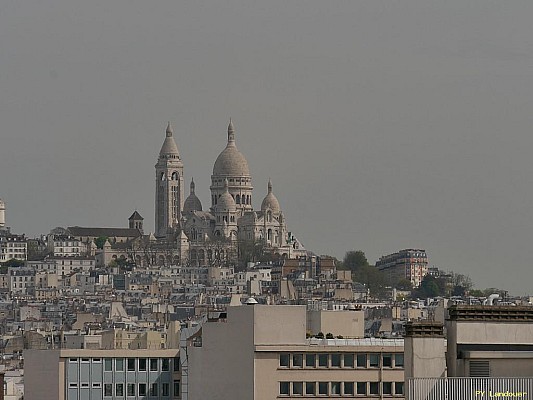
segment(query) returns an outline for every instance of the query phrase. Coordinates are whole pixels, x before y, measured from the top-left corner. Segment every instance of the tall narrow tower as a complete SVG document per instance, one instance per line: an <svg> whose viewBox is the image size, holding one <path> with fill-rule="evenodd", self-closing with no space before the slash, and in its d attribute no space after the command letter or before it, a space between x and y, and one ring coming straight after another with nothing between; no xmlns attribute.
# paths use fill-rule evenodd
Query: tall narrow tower
<svg viewBox="0 0 533 400"><path fill-rule="evenodd" d="M5 226L5 204L3 200L1 198L0 201L0 228L4 228Z"/></svg>
<svg viewBox="0 0 533 400"><path fill-rule="evenodd" d="M178 148L173 137L173 130L169 121L166 131L166 136L164 142L160 151L158 160L155 166L156 172L155 222L155 236L162 237L168 233L169 229L174 227L180 219L184 201L183 174L183 164L179 154Z"/></svg>

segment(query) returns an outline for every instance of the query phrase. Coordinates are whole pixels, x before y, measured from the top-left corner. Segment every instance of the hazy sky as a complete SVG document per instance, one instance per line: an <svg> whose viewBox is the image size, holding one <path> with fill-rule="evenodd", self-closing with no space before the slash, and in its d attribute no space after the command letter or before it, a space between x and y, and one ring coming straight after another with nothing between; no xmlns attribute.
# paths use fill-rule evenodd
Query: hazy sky
<svg viewBox="0 0 533 400"><path fill-rule="evenodd" d="M58 226L124 226L135 208L145 217L145 227L154 230L154 165L170 119L184 163L187 186L192 175L205 209L209 207L209 186L213 163L225 144L228 119L234 118L238 147L247 157L253 177L255 206L259 208L270 176L290 228L311 251L342 257L348 249L363 249L372 263L382 255L408 247L426 248L432 265L470 275L479 288L497 286L517 294L532 293L530 275L533 232L533 28L533 1L415 1L405 0L293 1L144 1L1 0L0 5L0 195L8 204L7 219L14 232L36 236Z"/></svg>

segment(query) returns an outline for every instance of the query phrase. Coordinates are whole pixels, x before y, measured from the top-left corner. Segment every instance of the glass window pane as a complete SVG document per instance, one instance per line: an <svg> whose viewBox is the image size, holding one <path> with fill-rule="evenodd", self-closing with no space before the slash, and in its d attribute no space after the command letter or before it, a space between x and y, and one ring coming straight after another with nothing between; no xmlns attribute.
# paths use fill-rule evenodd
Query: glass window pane
<svg viewBox="0 0 533 400"><path fill-rule="evenodd" d="M115 360L115 365L116 371L124 371L124 359L122 358L118 358L116 359Z"/></svg>
<svg viewBox="0 0 533 400"><path fill-rule="evenodd" d="M328 382L319 382L318 385L319 389L318 390L318 394L321 395L328 395Z"/></svg>
<svg viewBox="0 0 533 400"><path fill-rule="evenodd" d="M135 384L131 383L128 383L127 386L127 396L135 396Z"/></svg>
<svg viewBox="0 0 533 400"><path fill-rule="evenodd" d="M306 394L309 395L314 395L316 392L316 382L306 382L305 386L306 390Z"/></svg>
<svg viewBox="0 0 533 400"><path fill-rule="evenodd" d="M379 382L370 382L370 394L379 394Z"/></svg>
<svg viewBox="0 0 533 400"><path fill-rule="evenodd" d="M392 367L392 355L390 354L383 354L382 357L383 367Z"/></svg>
<svg viewBox="0 0 533 400"><path fill-rule="evenodd" d="M104 370L107 371L112 371L112 359L110 358L105 358L104 363Z"/></svg>
<svg viewBox="0 0 533 400"><path fill-rule="evenodd" d="M180 367L180 359L179 357L175 357L173 361L173 369L175 372L179 371Z"/></svg>
<svg viewBox="0 0 533 400"><path fill-rule="evenodd" d="M293 354L293 367L303 367L303 354Z"/></svg>
<svg viewBox="0 0 533 400"><path fill-rule="evenodd" d="M334 353L332 354L331 355L331 367L340 367L341 365L341 354L339 353Z"/></svg>
<svg viewBox="0 0 533 400"><path fill-rule="evenodd" d="M128 358L127 361L127 370L130 371L135 371L135 359L131 358Z"/></svg>
<svg viewBox="0 0 533 400"><path fill-rule="evenodd" d="M115 396L124 396L124 387L122 383L117 383L115 387Z"/></svg>
<svg viewBox="0 0 533 400"><path fill-rule="evenodd" d="M322 353L318 355L318 359L319 367L328 367L328 354L326 354Z"/></svg>
<svg viewBox="0 0 533 400"><path fill-rule="evenodd" d="M139 371L146 371L147 369L147 359L145 358L140 358L139 360L138 358Z"/></svg>
<svg viewBox="0 0 533 400"><path fill-rule="evenodd" d="M282 367L289 367L290 358L288 353L280 353L279 358L279 366Z"/></svg>
<svg viewBox="0 0 533 400"><path fill-rule="evenodd" d="M344 395L354 395L354 383L352 382L344 382Z"/></svg>
<svg viewBox="0 0 533 400"><path fill-rule="evenodd" d="M331 391L330 393L334 395L340 395L341 393L341 383L339 382L331 382Z"/></svg>
<svg viewBox="0 0 533 400"><path fill-rule="evenodd" d="M306 354L306 367L310 367L312 368L316 367L316 354Z"/></svg>
<svg viewBox="0 0 533 400"><path fill-rule="evenodd" d="M158 369L158 359L154 358L151 358L150 361L150 371L157 371Z"/></svg>
<svg viewBox="0 0 533 400"><path fill-rule="evenodd" d="M151 387L150 388L150 396L158 396L158 383L152 383Z"/></svg>
<svg viewBox="0 0 533 400"><path fill-rule="evenodd" d="M173 392L175 397L181 396L180 395L180 381L178 380L174 380L173 383Z"/></svg>
<svg viewBox="0 0 533 400"><path fill-rule="evenodd" d="M353 368L354 366L354 355L350 353L346 353L348 354L344 354L344 367L347 368Z"/></svg>
<svg viewBox="0 0 533 400"><path fill-rule="evenodd" d="M104 396L112 396L112 384L104 384Z"/></svg>
<svg viewBox="0 0 533 400"><path fill-rule="evenodd" d="M373 353L369 354L369 359L370 367L379 367L380 355L381 354L376 353Z"/></svg>
<svg viewBox="0 0 533 400"><path fill-rule="evenodd" d="M364 368L368 367L367 366L367 355L365 354L357 354L357 367Z"/></svg>
<svg viewBox="0 0 533 400"><path fill-rule="evenodd" d="M280 382L280 395L289 395L290 393L290 383L288 382Z"/></svg>
<svg viewBox="0 0 533 400"><path fill-rule="evenodd" d="M170 388L170 387L169 383L162 383L162 396L169 396Z"/></svg>
<svg viewBox="0 0 533 400"><path fill-rule="evenodd" d="M399 354L395 354L395 367L404 367L404 354L400 353Z"/></svg>
<svg viewBox="0 0 533 400"><path fill-rule="evenodd" d="M138 392L139 396L146 396L147 393L146 388L146 383L139 383L139 387Z"/></svg>
<svg viewBox="0 0 533 400"><path fill-rule="evenodd" d="M383 382L382 385L382 390L384 395L391 395L392 393L392 382Z"/></svg>
<svg viewBox="0 0 533 400"><path fill-rule="evenodd" d="M395 394L404 394L404 382L395 382Z"/></svg>
<svg viewBox="0 0 533 400"><path fill-rule="evenodd" d="M367 395L367 383L365 382L357 382L356 388L357 390L357 394Z"/></svg>
<svg viewBox="0 0 533 400"><path fill-rule="evenodd" d="M303 382L293 382L293 389L292 394L295 395L303 395Z"/></svg>
<svg viewBox="0 0 533 400"><path fill-rule="evenodd" d="M162 361L162 371L169 371L169 359L167 358L163 358Z"/></svg>

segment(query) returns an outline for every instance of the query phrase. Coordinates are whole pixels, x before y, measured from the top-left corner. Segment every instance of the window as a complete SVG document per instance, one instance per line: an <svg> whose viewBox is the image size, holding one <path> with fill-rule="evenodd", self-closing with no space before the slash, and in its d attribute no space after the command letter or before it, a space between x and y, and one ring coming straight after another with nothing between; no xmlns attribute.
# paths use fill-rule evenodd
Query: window
<svg viewBox="0 0 533 400"><path fill-rule="evenodd" d="M77 360L77 358L70 358L69 361L71 363L77 363L78 358Z"/></svg>
<svg viewBox="0 0 533 400"><path fill-rule="evenodd" d="M96 363L101 363L101 359L99 358L95 358L91 360L93 361L91 362Z"/></svg>
<svg viewBox="0 0 533 400"><path fill-rule="evenodd" d="M321 395L328 395L328 382L319 382L318 385L318 394Z"/></svg>
<svg viewBox="0 0 533 400"><path fill-rule="evenodd" d="M147 359L145 358L139 358L138 361L139 371L146 371L147 369Z"/></svg>
<svg viewBox="0 0 533 400"><path fill-rule="evenodd" d="M69 383L69 388L77 388L78 386L78 384L76 383Z"/></svg>
<svg viewBox="0 0 533 400"><path fill-rule="evenodd" d="M369 356L370 367L379 367L380 355L377 353L371 353Z"/></svg>
<svg viewBox="0 0 533 400"><path fill-rule="evenodd" d="M117 383L115 387L115 396L124 396L124 384L122 383Z"/></svg>
<svg viewBox="0 0 533 400"><path fill-rule="evenodd" d="M279 358L279 366L282 367L289 367L290 357L289 359L289 354L285 353L280 353Z"/></svg>
<svg viewBox="0 0 533 400"><path fill-rule="evenodd" d="M328 354L319 354L318 357L318 363L319 367L327 367L328 365Z"/></svg>
<svg viewBox="0 0 533 400"><path fill-rule="evenodd" d="M290 393L290 382L280 382L280 392L279 390L280 395L289 395Z"/></svg>
<svg viewBox="0 0 533 400"><path fill-rule="evenodd" d="M105 358L104 361L104 370L107 371L112 371L112 359L110 358Z"/></svg>
<svg viewBox="0 0 533 400"><path fill-rule="evenodd" d="M294 367L301 368L303 367L303 354L293 354L293 362L292 366Z"/></svg>
<svg viewBox="0 0 533 400"><path fill-rule="evenodd" d="M352 354L344 354L344 364L343 364L345 368L353 368L354 366L354 355Z"/></svg>
<svg viewBox="0 0 533 400"><path fill-rule="evenodd" d="M135 371L135 359L131 358L128 358L127 361L127 370L130 371Z"/></svg>
<svg viewBox="0 0 533 400"><path fill-rule="evenodd" d="M147 390L146 383L139 383L138 391L138 395L141 396L146 396L147 392L146 394Z"/></svg>
<svg viewBox="0 0 533 400"><path fill-rule="evenodd" d="M88 358L82 358L81 361L83 363L89 363L90 361L90 359Z"/></svg>
<svg viewBox="0 0 533 400"><path fill-rule="evenodd" d="M101 383L99 382L93 382L92 385L93 388L101 388Z"/></svg>
<svg viewBox="0 0 533 400"><path fill-rule="evenodd" d="M367 393L367 383L365 382L357 382L356 386L357 394L360 395L366 395Z"/></svg>
<svg viewBox="0 0 533 400"><path fill-rule="evenodd" d="M357 354L357 358L356 356L357 362L357 367L364 368L368 367L367 366L367 355L365 354Z"/></svg>
<svg viewBox="0 0 533 400"><path fill-rule="evenodd" d="M169 396L170 388L170 387L169 383L162 383L162 396Z"/></svg>
<svg viewBox="0 0 533 400"><path fill-rule="evenodd" d="M88 388L89 387L89 383L81 383L81 387L84 388Z"/></svg>
<svg viewBox="0 0 533 400"><path fill-rule="evenodd" d="M124 371L124 359L122 358L117 358L115 361L115 367L116 371Z"/></svg>
<svg viewBox="0 0 533 400"><path fill-rule="evenodd" d="M162 371L169 371L169 359L167 358L163 358L162 361Z"/></svg>
<svg viewBox="0 0 533 400"><path fill-rule="evenodd" d="M382 366L385 367L392 367L392 354L383 354L382 357Z"/></svg>
<svg viewBox="0 0 533 400"><path fill-rule="evenodd" d="M385 395L392 395L392 382L383 382L382 385L382 393Z"/></svg>
<svg viewBox="0 0 533 400"><path fill-rule="evenodd" d="M135 384L133 383L128 383L127 386L127 396L135 396Z"/></svg>
<svg viewBox="0 0 533 400"><path fill-rule="evenodd" d="M173 371L175 372L179 371L180 367L180 359L179 357L175 357L173 361Z"/></svg>
<svg viewBox="0 0 533 400"><path fill-rule="evenodd" d="M151 387L150 388L150 396L158 396L158 383L152 383Z"/></svg>
<svg viewBox="0 0 533 400"><path fill-rule="evenodd" d="M343 394L346 395L354 395L354 383L352 382L344 382L344 387Z"/></svg>
<svg viewBox="0 0 533 400"><path fill-rule="evenodd" d="M332 354L331 355L331 367L340 367L341 365L341 354L339 353L334 353Z"/></svg>
<svg viewBox="0 0 533 400"><path fill-rule="evenodd" d="M400 395L400 394L403 395L404 393L404 382L395 382L395 394Z"/></svg>
<svg viewBox="0 0 533 400"><path fill-rule="evenodd" d="M305 359L306 367L310 367L312 368L316 367L316 354L306 354Z"/></svg>
<svg viewBox="0 0 533 400"><path fill-rule="evenodd" d="M316 391L316 383L314 382L306 382L305 385L305 389L306 395L315 395Z"/></svg>
<svg viewBox="0 0 533 400"><path fill-rule="evenodd" d="M178 380L174 380L173 383L173 393L174 397L178 397L180 394L180 381Z"/></svg>
<svg viewBox="0 0 533 400"><path fill-rule="evenodd" d="M151 358L150 361L150 371L157 371L158 369L158 359L154 358Z"/></svg>
<svg viewBox="0 0 533 400"><path fill-rule="evenodd" d="M402 353L398 353L400 354L395 354L395 367L402 368L404 367L404 354Z"/></svg>
<svg viewBox="0 0 533 400"><path fill-rule="evenodd" d="M112 396L112 384L107 383L105 384L104 385L104 396Z"/></svg>
<svg viewBox="0 0 533 400"><path fill-rule="evenodd" d="M293 382L292 385L292 394L295 395L303 395L303 382Z"/></svg>
<svg viewBox="0 0 533 400"><path fill-rule="evenodd" d="M379 394L379 382L370 382L370 393L371 395L375 395Z"/></svg>
<svg viewBox="0 0 533 400"><path fill-rule="evenodd" d="M331 389L330 394L335 395L340 395L341 393L341 383L339 382L331 382Z"/></svg>

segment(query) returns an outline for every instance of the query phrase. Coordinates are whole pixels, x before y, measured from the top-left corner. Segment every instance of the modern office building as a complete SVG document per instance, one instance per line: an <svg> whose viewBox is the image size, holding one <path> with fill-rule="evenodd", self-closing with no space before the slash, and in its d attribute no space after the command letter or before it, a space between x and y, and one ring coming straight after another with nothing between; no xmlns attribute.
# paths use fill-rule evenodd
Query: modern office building
<svg viewBox="0 0 533 400"><path fill-rule="evenodd" d="M92 400L139 399L168 400L180 398L181 388L181 369L178 349L166 350L114 350L62 349L60 350L28 350L24 352L25 366L25 398L37 400Z"/></svg>

